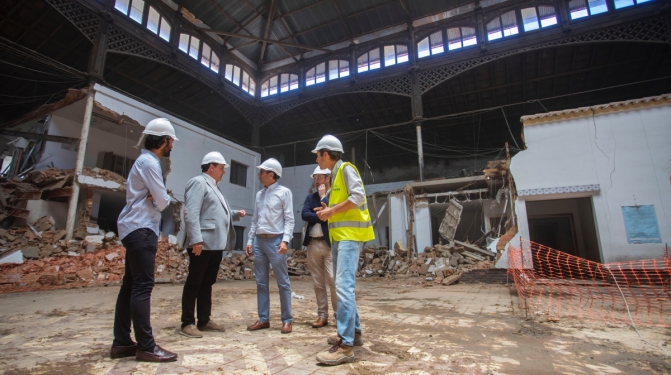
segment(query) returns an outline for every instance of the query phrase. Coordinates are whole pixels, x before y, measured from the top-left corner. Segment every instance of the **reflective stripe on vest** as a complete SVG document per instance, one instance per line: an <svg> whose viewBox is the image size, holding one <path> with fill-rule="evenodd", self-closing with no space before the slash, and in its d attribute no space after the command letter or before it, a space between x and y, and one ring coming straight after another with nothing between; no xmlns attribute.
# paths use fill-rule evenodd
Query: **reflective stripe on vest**
<svg viewBox="0 0 671 375"><path fill-rule="evenodd" d="M344 227L365 228L369 227L372 225L370 221L366 222L347 221L343 221L341 222L329 223L329 229Z"/></svg>

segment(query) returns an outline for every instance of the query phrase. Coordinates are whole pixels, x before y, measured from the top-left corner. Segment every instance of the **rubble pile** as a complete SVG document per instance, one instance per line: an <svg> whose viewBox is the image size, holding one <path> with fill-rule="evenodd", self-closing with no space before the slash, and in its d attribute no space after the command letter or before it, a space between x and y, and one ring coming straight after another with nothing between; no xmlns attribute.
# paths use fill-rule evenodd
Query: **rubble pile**
<svg viewBox="0 0 671 375"><path fill-rule="evenodd" d="M115 282L120 281L124 274L125 249L121 246L84 254L74 253L64 256L55 257L49 256L27 261L22 264L8 264L0 265L0 291L17 291L81 286L92 284Z"/></svg>
<svg viewBox="0 0 671 375"><path fill-rule="evenodd" d="M462 272L467 272L471 269L478 269L493 268L495 264L494 254L466 243L460 246L455 243L451 245L438 244L431 248L427 247L424 252L407 259L407 249L399 240L394 247L394 252L389 251L387 247L371 245L366 246L361 253L359 263L359 269L356 276L363 277L424 277L428 281L433 281L438 284L449 285L457 281Z"/></svg>

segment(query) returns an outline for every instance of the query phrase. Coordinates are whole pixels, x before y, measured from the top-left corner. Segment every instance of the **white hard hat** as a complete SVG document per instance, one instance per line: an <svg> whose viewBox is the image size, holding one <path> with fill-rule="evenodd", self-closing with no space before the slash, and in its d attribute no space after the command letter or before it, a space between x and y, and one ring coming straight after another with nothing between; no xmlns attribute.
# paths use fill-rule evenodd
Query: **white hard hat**
<svg viewBox="0 0 671 375"><path fill-rule="evenodd" d="M178 139L175 134L174 128L169 120L165 118L157 118L149 122L143 131L136 145L131 148L137 149L139 148L144 139L145 135L170 136L173 140L177 141Z"/></svg>
<svg viewBox="0 0 671 375"><path fill-rule="evenodd" d="M277 160L273 158L269 158L260 165L256 167L259 169L263 169L265 170L275 172L280 178L282 175L282 168L281 164Z"/></svg>
<svg viewBox="0 0 671 375"><path fill-rule="evenodd" d="M317 153L317 151L327 149L325 150L335 151L339 152L344 153L344 151L341 143L335 136L329 135L325 135L318 143L316 147L311 153Z"/></svg>
<svg viewBox="0 0 671 375"><path fill-rule="evenodd" d="M175 140L178 140L175 134L175 131L173 126L169 120L165 118L157 118L149 122L142 133L145 134L159 136L169 136Z"/></svg>
<svg viewBox="0 0 671 375"><path fill-rule="evenodd" d="M316 175L331 175L332 172L328 168L322 169L318 166L317 166L314 171L310 176L310 178L313 178L315 174Z"/></svg>
<svg viewBox="0 0 671 375"><path fill-rule="evenodd" d="M205 155L201 163L201 165L205 165L211 163L222 164L226 167L230 167L229 166L226 162L225 158L223 157L221 153L214 151Z"/></svg>

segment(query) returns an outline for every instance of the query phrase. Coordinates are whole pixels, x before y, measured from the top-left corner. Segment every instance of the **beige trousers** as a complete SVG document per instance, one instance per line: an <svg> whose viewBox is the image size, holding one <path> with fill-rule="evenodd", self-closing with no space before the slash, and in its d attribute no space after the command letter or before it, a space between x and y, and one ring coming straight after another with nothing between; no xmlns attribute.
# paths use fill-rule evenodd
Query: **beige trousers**
<svg viewBox="0 0 671 375"><path fill-rule="evenodd" d="M307 248L307 254L308 266L313 279L315 293L318 306L318 317L328 318L328 299L326 285L328 284L330 291L331 302L334 314L337 310L337 298L335 288L331 250L326 241L322 240L311 240Z"/></svg>

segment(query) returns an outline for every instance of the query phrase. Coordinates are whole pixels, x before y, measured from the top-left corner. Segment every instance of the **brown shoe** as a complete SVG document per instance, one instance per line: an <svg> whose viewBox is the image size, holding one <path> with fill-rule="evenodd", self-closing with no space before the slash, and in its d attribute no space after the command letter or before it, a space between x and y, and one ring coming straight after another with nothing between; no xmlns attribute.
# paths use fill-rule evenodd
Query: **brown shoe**
<svg viewBox="0 0 671 375"><path fill-rule="evenodd" d="M133 343L133 345L127 346L112 346L110 352L110 358L115 359L134 356L136 355L137 348L137 344Z"/></svg>
<svg viewBox="0 0 671 375"><path fill-rule="evenodd" d="M269 322L261 322L257 320L254 324L247 327L248 332L249 331L253 331L261 329L266 329L270 327L270 326Z"/></svg>
<svg viewBox="0 0 671 375"><path fill-rule="evenodd" d="M355 335L353 345L356 346L363 346L362 332L355 332ZM335 345L336 342L340 340L340 336L335 335L333 336L328 337L327 342L330 345Z"/></svg>
<svg viewBox="0 0 671 375"><path fill-rule="evenodd" d="M281 333L284 334L288 334L292 332L292 323L283 323L281 330Z"/></svg>
<svg viewBox="0 0 671 375"><path fill-rule="evenodd" d="M200 331L195 325L191 324L184 327L183 327L177 332L181 335L191 338L201 338L204 336L203 335Z"/></svg>
<svg viewBox="0 0 671 375"><path fill-rule="evenodd" d="M211 320L204 325L197 328L201 331L205 331L224 332L226 328L222 325L217 324Z"/></svg>
<svg viewBox="0 0 671 375"><path fill-rule="evenodd" d="M313 328L320 328L328 325L328 321L327 318L319 317L318 317L317 321L313 322L312 325Z"/></svg>
<svg viewBox="0 0 671 375"><path fill-rule="evenodd" d="M325 351L318 354L316 358L320 362L326 365L338 365L344 363L353 362L355 359L352 346L343 345L341 340L338 340L331 348Z"/></svg>
<svg viewBox="0 0 671 375"><path fill-rule="evenodd" d="M177 361L177 354L166 350L162 348L158 345L156 345L152 352L137 350L136 355L136 361L157 362L162 362Z"/></svg>

